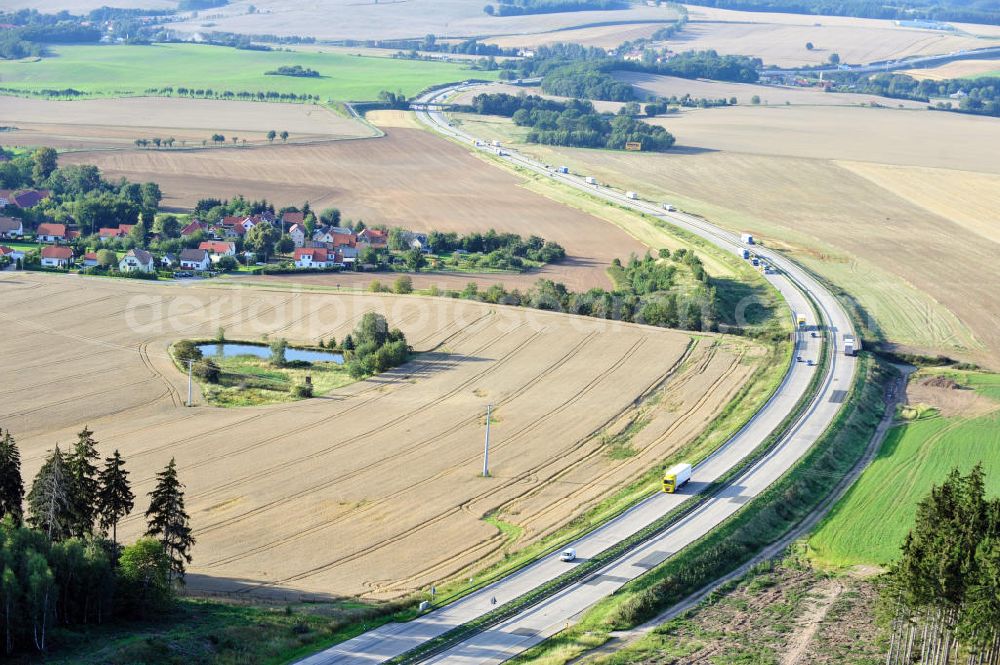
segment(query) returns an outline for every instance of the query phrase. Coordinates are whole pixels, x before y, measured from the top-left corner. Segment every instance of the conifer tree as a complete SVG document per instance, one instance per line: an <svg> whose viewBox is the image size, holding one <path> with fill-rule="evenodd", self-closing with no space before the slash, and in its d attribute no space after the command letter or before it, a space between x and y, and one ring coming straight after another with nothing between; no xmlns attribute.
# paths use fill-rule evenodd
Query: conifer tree
<svg viewBox="0 0 1000 665"><path fill-rule="evenodd" d="M0 435L0 519L7 515L11 515L16 525L20 525L23 517L23 510L24 488L21 474L20 455L15 441L8 430Z"/></svg>
<svg viewBox="0 0 1000 665"><path fill-rule="evenodd" d="M93 437L93 433L85 426L79 434L72 452L66 458L67 469L70 477L70 499L74 517L72 527L72 535L81 538L92 534L97 511L98 491L98 469L95 461L101 459L96 448L97 441Z"/></svg>
<svg viewBox="0 0 1000 665"><path fill-rule="evenodd" d="M183 583L186 563L190 563L192 559L190 549L195 543L189 524L189 517L185 510L183 487L178 478L175 461L173 457L163 472L157 474L157 484L153 491L149 493L150 504L146 514L148 527L145 535L158 539L170 559L171 579L175 575Z"/></svg>
<svg viewBox="0 0 1000 665"><path fill-rule="evenodd" d="M105 466L100 472L98 478L98 496L97 509L99 522L102 532L106 533L110 526L112 533L112 538L116 553L118 548L117 533L117 525L119 521L130 513L134 505L134 495L131 490L128 478L129 472L124 469L124 462L117 448L111 457L105 458Z"/></svg>
<svg viewBox="0 0 1000 665"><path fill-rule="evenodd" d="M28 495L29 523L32 527L44 532L50 541L59 541L71 536L75 516L71 502L71 480L69 476L65 458L57 444L53 451L43 464L33 482L32 487Z"/></svg>

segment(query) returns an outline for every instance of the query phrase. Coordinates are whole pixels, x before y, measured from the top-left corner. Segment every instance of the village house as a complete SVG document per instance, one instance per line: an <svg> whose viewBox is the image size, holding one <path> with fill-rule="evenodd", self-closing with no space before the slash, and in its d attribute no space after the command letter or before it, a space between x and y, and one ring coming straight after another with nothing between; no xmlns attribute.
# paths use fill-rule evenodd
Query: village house
<svg viewBox="0 0 1000 665"><path fill-rule="evenodd" d="M180 235L183 237L188 237L200 231L204 233L209 230L209 226L197 220L194 220L180 230Z"/></svg>
<svg viewBox="0 0 1000 665"><path fill-rule="evenodd" d="M179 261L177 255L172 253L167 253L160 257L160 264L165 268L172 268L178 265Z"/></svg>
<svg viewBox="0 0 1000 665"><path fill-rule="evenodd" d="M375 249L383 249L387 247L388 242L387 237L387 232L374 229L363 229L357 236L357 244Z"/></svg>
<svg viewBox="0 0 1000 665"><path fill-rule="evenodd" d="M119 262L119 271L125 273L130 272L155 273L155 260L151 253L141 249L130 249Z"/></svg>
<svg viewBox="0 0 1000 665"><path fill-rule="evenodd" d="M204 241L199 244L198 249L205 250L209 252L212 263L217 262L223 256L236 256L236 247L235 243L226 241Z"/></svg>
<svg viewBox="0 0 1000 665"><path fill-rule="evenodd" d="M120 224L117 228L103 227L99 229L99 238L101 242L105 242L110 239L123 238L127 237L134 227L135 225Z"/></svg>
<svg viewBox="0 0 1000 665"><path fill-rule="evenodd" d="M11 264L13 264L24 259L24 251L18 250L5 246L0 246L0 258L5 258L9 260Z"/></svg>
<svg viewBox="0 0 1000 665"><path fill-rule="evenodd" d="M295 251L294 258L296 267L301 268L328 268L338 265L335 252L324 248L300 248Z"/></svg>
<svg viewBox="0 0 1000 665"><path fill-rule="evenodd" d="M209 253L203 249L183 249L179 257L180 267L185 270L206 271L210 268L211 264Z"/></svg>
<svg viewBox="0 0 1000 665"><path fill-rule="evenodd" d="M304 227L305 213L299 212L287 211L282 214L281 220L283 229L289 229L293 226L297 226Z"/></svg>
<svg viewBox="0 0 1000 665"><path fill-rule="evenodd" d="M326 226L319 229L315 232L312 239L317 242L325 243L334 248L338 248L347 246L354 247L357 242L357 237L349 228Z"/></svg>
<svg viewBox="0 0 1000 665"><path fill-rule="evenodd" d="M45 267L64 268L70 267L73 263L74 254L71 248L63 246L48 246L41 249L41 265Z"/></svg>
<svg viewBox="0 0 1000 665"><path fill-rule="evenodd" d="M31 208L49 197L50 192L46 190L24 190L20 191L8 190L0 190L0 208L12 205L22 208Z"/></svg>
<svg viewBox="0 0 1000 665"><path fill-rule="evenodd" d="M58 243L67 240L66 226L64 224L50 223L40 223L36 230L36 241L46 243Z"/></svg>
<svg viewBox="0 0 1000 665"><path fill-rule="evenodd" d="M304 225L294 224L288 228L288 234L292 239L295 247L299 248L303 247L305 243L306 231Z"/></svg>
<svg viewBox="0 0 1000 665"><path fill-rule="evenodd" d="M9 238L7 239L19 238L23 236L23 222L19 219L4 216L0 216L0 238Z"/></svg>
<svg viewBox="0 0 1000 665"><path fill-rule="evenodd" d="M98 266L97 252L88 252L83 255L82 266L85 268L91 268Z"/></svg>

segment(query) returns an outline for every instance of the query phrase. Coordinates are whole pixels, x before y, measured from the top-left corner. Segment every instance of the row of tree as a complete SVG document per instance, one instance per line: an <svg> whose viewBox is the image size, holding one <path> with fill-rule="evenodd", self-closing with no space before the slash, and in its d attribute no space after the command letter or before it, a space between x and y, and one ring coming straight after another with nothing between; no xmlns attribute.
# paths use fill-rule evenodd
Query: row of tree
<svg viewBox="0 0 1000 665"><path fill-rule="evenodd" d="M117 617L142 616L167 608L175 585L184 581L185 567L192 559L190 551L195 542L184 505L184 494L174 459L156 477L156 486L149 494L145 536L131 546L119 547L117 525L132 512L135 500L124 461L117 449L101 465L93 432L84 427L68 454L57 446L47 455L27 495L27 514L24 510L25 494L19 449L9 430L0 435L0 611L6 653L30 647L45 652L51 626L106 622Z"/></svg>
<svg viewBox="0 0 1000 665"><path fill-rule="evenodd" d="M978 465L965 477L956 468L918 504L915 523L904 542L900 559L892 565L884 580L882 600L891 617L890 643L886 663L892 665L916 662L935 665L956 662L995 665L1000 662L1000 498L986 499L985 478L982 466Z"/></svg>

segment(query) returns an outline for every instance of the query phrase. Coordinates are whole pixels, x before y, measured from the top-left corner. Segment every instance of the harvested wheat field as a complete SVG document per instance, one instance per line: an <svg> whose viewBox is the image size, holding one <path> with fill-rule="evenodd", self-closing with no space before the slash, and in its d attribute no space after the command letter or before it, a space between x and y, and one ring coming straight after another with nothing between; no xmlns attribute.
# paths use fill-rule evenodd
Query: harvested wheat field
<svg viewBox="0 0 1000 665"><path fill-rule="evenodd" d="M372 130L361 122L341 116L324 107L309 104L269 103L153 97L59 101L4 96L0 109L0 125L16 127L15 131L4 132L2 139L5 145L42 145L63 149L80 149L110 147L133 147L135 138L176 138L175 148L200 146L215 133L222 133L230 142L234 135L252 144L266 144L268 130L288 131L293 142L365 137L372 136Z"/></svg>
<svg viewBox="0 0 1000 665"><path fill-rule="evenodd" d="M950 62L940 66L908 70L901 72L917 79L941 80L946 79L985 76L1000 76L1000 60L979 60L971 59Z"/></svg>
<svg viewBox="0 0 1000 665"><path fill-rule="evenodd" d="M602 11L582 11L501 17L485 15L482 4L465 0L409 0L405 2L362 3L355 0L286 0L279 5L251 14L246 13L247 1L236 2L212 10L214 30L248 34L307 35L322 40L422 39L428 33L451 38L461 38L536 33L603 23L634 23L675 19L676 13L668 8L633 5L627 9ZM203 18L169 24L172 30L193 33L202 31Z"/></svg>
<svg viewBox="0 0 1000 665"><path fill-rule="evenodd" d="M154 473L176 457L197 542L188 582L192 590L359 595L389 598L498 558L507 537L481 518L496 510L526 529L520 546L564 524L698 434L754 370L764 350L746 341L541 312L444 299L319 293L280 289L236 289L203 285L153 284L28 273L4 273L0 280L5 306L0 325L7 347L0 423L18 436L27 479L36 474L45 451L57 443L68 445L85 424L95 431L102 455L118 448L126 459L138 498L150 491ZM223 325L228 339L258 339L264 334L302 343L346 334L364 311L383 311L391 325L400 327L419 355L401 368L313 399L258 408L183 407L186 380L165 353L172 340L210 336ZM613 460L602 433L619 427L639 405L650 423L631 440L634 455ZM480 478L485 404L493 403L491 479ZM123 527L125 540L134 538L142 527L141 501Z"/></svg>
<svg viewBox="0 0 1000 665"><path fill-rule="evenodd" d="M1000 168L993 146L1000 145L1000 125L990 118L910 110L819 107L739 107L683 112L675 117L654 120L679 136L678 149L665 154L642 154L518 145L518 149L624 189L633 189L654 200L667 200L735 231L749 231L769 245L787 248L791 256L855 297L876 329L890 341L910 350L951 355L1000 368L1000 270L995 259L1000 253L997 191Z"/></svg>
<svg viewBox="0 0 1000 665"><path fill-rule="evenodd" d="M768 65L787 67L822 64L834 53L838 53L843 63L860 63L898 59L910 56L944 54L959 50L993 46L995 42L976 38L980 31L968 35L963 29L952 32L901 27L890 20L723 10L714 8L689 6L689 23L681 33L669 40L668 45L675 51L714 49L723 54L741 54L758 56ZM815 47L809 51L804 45L811 41ZM988 26L984 32L992 33Z"/></svg>
<svg viewBox="0 0 1000 665"><path fill-rule="evenodd" d="M484 41L489 44L493 44L505 48L534 48L560 43L574 43L582 45L608 49L617 47L626 41L649 38L655 31L664 27L667 22L676 20L676 15L668 12L663 17L662 21L651 23L620 24L591 26L571 29L561 29L549 32L497 36Z"/></svg>
<svg viewBox="0 0 1000 665"><path fill-rule="evenodd" d="M389 128L384 138L300 146L277 145L236 150L80 152L62 157L63 163L94 163L108 176L160 183L166 207L191 208L198 199L208 197L230 198L240 192L251 198L263 197L280 205L300 205L306 200L316 210L332 206L340 208L346 217L372 224L400 226L416 231L484 231L490 228L529 235L534 234L564 245L569 259L552 267L553 276L572 288L584 290L593 286L611 287L605 271L613 259L645 251L643 244L593 216L565 207L518 186L522 179L493 167L458 146L419 129Z"/></svg>
<svg viewBox="0 0 1000 665"><path fill-rule="evenodd" d="M695 98L724 99L736 98L740 104L750 105L753 96L760 96L761 104L772 105L798 105L853 106L876 104L924 109L927 103L894 99L868 94L830 93L818 88L787 87L713 81L702 79L688 79L637 72L617 71L612 73L616 79L632 84L639 98L683 96L688 95Z"/></svg>

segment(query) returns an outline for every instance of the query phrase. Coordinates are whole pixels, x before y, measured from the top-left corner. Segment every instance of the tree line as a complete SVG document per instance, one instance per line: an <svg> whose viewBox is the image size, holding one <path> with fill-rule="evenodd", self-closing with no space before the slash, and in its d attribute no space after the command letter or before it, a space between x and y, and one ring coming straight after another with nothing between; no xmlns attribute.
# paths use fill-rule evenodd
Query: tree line
<svg viewBox="0 0 1000 665"><path fill-rule="evenodd" d="M99 466L100 457L92 431L84 427L71 449L64 453L58 445L48 453L26 496L18 446L9 429L0 433L0 612L5 654L27 650L48 651L53 627L100 624L123 618L143 618L170 609L176 586L184 582L186 564L191 563L191 548L195 544L184 503L184 493L173 458L156 477L156 485L149 495L144 537L122 548L117 537L117 525L133 511L135 498L122 455L116 450Z"/></svg>
<svg viewBox="0 0 1000 665"><path fill-rule="evenodd" d="M483 12L491 16L509 16L552 13L587 11L615 10L628 8L629 3L622 0L499 0L498 4L485 4Z"/></svg>
<svg viewBox="0 0 1000 665"><path fill-rule="evenodd" d="M892 565L883 580L881 602L890 619L890 642L886 660L888 665L918 662L940 664L960 662L988 665L1000 664L1000 498L987 499L985 492L985 474L980 464L965 476L955 469L918 504L914 526L906 536L899 560Z"/></svg>
<svg viewBox="0 0 1000 665"><path fill-rule="evenodd" d="M441 291L432 286L431 294L491 303L517 306L596 317L604 319L691 330L716 331L723 326L735 332L731 322L725 320L720 307L722 301L715 284L705 270L702 261L694 252L682 248L672 252L662 248L657 255L632 256L626 261L615 259L609 272L616 286L611 292L597 287L584 292L573 292L561 283L545 279L538 279L534 286L526 290L508 290L501 284L495 284L481 291L472 281L462 290Z"/></svg>
<svg viewBox="0 0 1000 665"><path fill-rule="evenodd" d="M675 144L675 137L662 127L647 124L630 115L627 108L617 115L606 113L598 113L591 102L575 99L564 102L549 100L536 96L513 96L502 93L477 95L473 100L471 108L479 113L511 117L517 125L531 128L526 138L530 142L544 144L594 148L624 149L628 143L640 143L642 151L666 151Z"/></svg>
<svg viewBox="0 0 1000 665"><path fill-rule="evenodd" d="M1000 77L983 77L964 79L918 80L906 74L884 72L873 75L844 72L833 74L830 78L834 83L833 90L838 91L874 94L891 98L916 100L930 103L936 98L959 95L957 99L941 100L934 102L934 109L1000 117Z"/></svg>
<svg viewBox="0 0 1000 665"><path fill-rule="evenodd" d="M682 52L660 61L616 61L614 67L621 70L644 72L690 79L701 78L723 81L750 83L757 82L763 63L761 59L742 55L721 55L712 50Z"/></svg>

